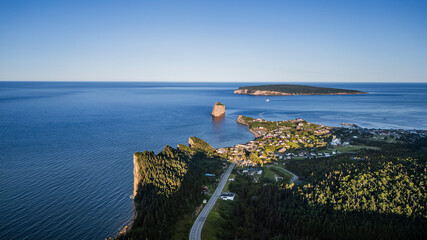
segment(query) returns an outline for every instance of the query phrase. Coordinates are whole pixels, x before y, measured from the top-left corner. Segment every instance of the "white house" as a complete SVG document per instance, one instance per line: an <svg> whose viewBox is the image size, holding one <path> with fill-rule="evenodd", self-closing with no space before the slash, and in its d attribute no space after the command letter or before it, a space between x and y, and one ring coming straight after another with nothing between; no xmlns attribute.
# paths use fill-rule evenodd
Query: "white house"
<svg viewBox="0 0 427 240"><path fill-rule="evenodd" d="M332 146L337 146L341 144L341 140L337 138L336 138L332 140L331 143Z"/></svg>
<svg viewBox="0 0 427 240"><path fill-rule="evenodd" d="M221 193L221 199L226 200L232 200L233 202L235 195L235 193L229 192L223 192L225 193Z"/></svg>
<svg viewBox="0 0 427 240"><path fill-rule="evenodd" d="M275 176L276 183L278 181L284 180L283 179L283 178L278 176Z"/></svg>

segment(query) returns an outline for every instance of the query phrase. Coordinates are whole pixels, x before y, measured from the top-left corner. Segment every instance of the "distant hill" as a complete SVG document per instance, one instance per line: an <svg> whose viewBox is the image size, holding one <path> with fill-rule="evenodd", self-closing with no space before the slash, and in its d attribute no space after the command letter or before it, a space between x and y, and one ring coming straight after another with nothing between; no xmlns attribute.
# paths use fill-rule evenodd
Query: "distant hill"
<svg viewBox="0 0 427 240"><path fill-rule="evenodd" d="M276 85L269 85L251 86L241 87L233 92L236 94L240 94L268 96L270 95L274 96L287 95L336 95L359 94L366 94L368 93L356 90L345 89L331 88L310 86L304 85L282 84Z"/></svg>

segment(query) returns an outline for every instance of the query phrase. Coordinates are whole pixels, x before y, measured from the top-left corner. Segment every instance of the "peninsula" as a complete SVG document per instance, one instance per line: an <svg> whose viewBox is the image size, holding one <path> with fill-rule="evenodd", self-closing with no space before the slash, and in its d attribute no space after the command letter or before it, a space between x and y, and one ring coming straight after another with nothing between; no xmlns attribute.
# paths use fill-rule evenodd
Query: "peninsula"
<svg viewBox="0 0 427 240"><path fill-rule="evenodd" d="M356 90L345 89L331 88L302 85L282 84L276 85L269 85L251 86L241 87L233 92L236 94L241 94L263 96L276 96L299 95L338 95L361 94L366 94L368 93Z"/></svg>
<svg viewBox="0 0 427 240"><path fill-rule="evenodd" d="M187 144L178 144L177 149L167 146L157 154L150 151L134 153L134 198L135 214L132 227L126 227L115 239L119 240L142 239L201 239L254 239L282 239L286 238L333 239L359 239L374 236L378 239L424 239L427 234L425 227L427 221L425 216L426 186L425 165L427 131L421 130L366 129L353 124L345 124L340 127L331 127L308 122L300 118L289 120L274 121L239 115L235 121L246 126L256 137L249 142L216 149L200 138L190 137ZM222 198L222 194L232 194L233 198Z"/></svg>

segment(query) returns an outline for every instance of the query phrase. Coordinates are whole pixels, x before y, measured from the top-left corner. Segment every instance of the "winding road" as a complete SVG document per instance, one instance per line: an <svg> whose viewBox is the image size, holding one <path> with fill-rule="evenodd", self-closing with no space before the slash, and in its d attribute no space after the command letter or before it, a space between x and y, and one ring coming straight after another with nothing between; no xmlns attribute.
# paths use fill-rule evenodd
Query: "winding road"
<svg viewBox="0 0 427 240"><path fill-rule="evenodd" d="M283 170L292 175L292 180L291 178L290 183L292 183L298 180L299 179L298 176L286 169L282 167L271 165L265 166L268 168L272 167L279 168Z"/></svg>
<svg viewBox="0 0 427 240"><path fill-rule="evenodd" d="M219 198L231 172L235 166L233 162L223 176L218 186L206 205L200 213L194 223L192 227L189 235L189 239L192 240L201 240L201 233L206 219L218 198Z"/></svg>

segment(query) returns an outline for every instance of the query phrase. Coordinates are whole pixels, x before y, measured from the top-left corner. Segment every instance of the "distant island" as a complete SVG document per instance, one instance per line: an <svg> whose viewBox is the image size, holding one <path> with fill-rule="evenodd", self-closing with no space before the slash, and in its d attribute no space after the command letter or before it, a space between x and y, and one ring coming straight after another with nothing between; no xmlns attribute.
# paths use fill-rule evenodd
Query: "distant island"
<svg viewBox="0 0 427 240"><path fill-rule="evenodd" d="M251 86L241 87L233 92L236 94L241 94L263 96L276 96L299 95L338 95L361 94L366 94L368 93L356 90L345 89L331 88L310 86L304 85L282 84L277 85L269 85Z"/></svg>

